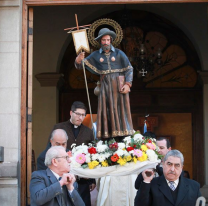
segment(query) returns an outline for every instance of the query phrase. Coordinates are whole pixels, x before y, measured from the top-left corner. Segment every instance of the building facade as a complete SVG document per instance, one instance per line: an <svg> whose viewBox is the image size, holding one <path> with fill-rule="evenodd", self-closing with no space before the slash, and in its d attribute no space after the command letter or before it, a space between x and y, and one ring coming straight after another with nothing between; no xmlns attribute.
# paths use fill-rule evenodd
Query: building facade
<svg viewBox="0 0 208 206"><path fill-rule="evenodd" d="M30 170L28 165L32 157L32 149L34 149L36 158L45 146L50 132L53 125L61 119L59 112L60 106L59 95L59 91L56 86L57 82L60 78L61 63L69 44L71 43L72 39L63 29L75 25L75 21L74 14L77 13L80 25L102 17L108 14L122 9L126 2L129 10L143 11L150 12L163 17L172 22L183 31L192 43L198 55L201 67L198 74L202 83L203 103L203 137L196 137L201 139L202 145L196 144L193 140L193 147L197 147L200 153L200 148L204 146L204 171L201 171L204 177L201 190L203 195L208 199L208 153L206 145L208 145L208 62L207 54L208 52L207 12L208 4L206 1L187 1L187 3L180 4L176 1L173 3L165 3L160 1L144 4L145 1L139 1L135 2L127 1L117 5L115 1L106 1L108 4L99 4L99 0L92 3L80 0L76 3L72 1L65 2L61 1L42 1L0 0L0 146L4 148L4 158L0 165L0 201L2 206L15 205L26 205L29 196L28 191L28 186ZM35 76L42 73L53 73L59 76L54 77L46 77L43 83L50 81L46 86L41 86L40 81ZM32 147L28 147L28 142ZM196 154L192 154L194 159Z"/></svg>

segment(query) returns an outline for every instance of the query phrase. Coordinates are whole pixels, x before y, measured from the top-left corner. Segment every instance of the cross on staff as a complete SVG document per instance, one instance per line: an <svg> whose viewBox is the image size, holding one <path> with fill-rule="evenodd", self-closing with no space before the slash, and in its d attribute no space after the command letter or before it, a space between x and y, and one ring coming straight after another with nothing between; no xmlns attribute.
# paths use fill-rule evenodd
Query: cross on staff
<svg viewBox="0 0 208 206"><path fill-rule="evenodd" d="M84 50L85 52L90 53L90 49L87 36L86 29L90 29L88 27L92 24L80 26L78 25L78 21L77 14L75 14L76 26L77 27L73 27L64 29L65 31L69 30L70 31L66 33L72 33L73 40L76 52L78 54ZM87 81L85 68L84 63L84 61L82 61L82 65L84 74L85 83L87 95L89 108L90 112L91 120L92 127L93 125L93 120L92 116L90 100L89 95ZM80 30L79 28L85 28ZM95 136L94 137L95 139Z"/></svg>
<svg viewBox="0 0 208 206"><path fill-rule="evenodd" d="M66 33L73 33L71 32L75 29L79 30L79 28L83 28L88 29L90 28L86 28L92 25L91 24L80 26L78 24L77 14L75 14L76 26L77 27L73 27L64 29L65 31L70 30L70 31Z"/></svg>

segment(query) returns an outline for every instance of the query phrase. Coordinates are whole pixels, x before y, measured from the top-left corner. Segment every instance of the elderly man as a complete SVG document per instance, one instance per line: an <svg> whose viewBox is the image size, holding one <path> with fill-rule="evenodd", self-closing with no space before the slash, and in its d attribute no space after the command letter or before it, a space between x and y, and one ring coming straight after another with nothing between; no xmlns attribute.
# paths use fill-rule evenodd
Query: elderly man
<svg viewBox="0 0 208 206"><path fill-rule="evenodd" d="M143 171L142 173L144 180L141 184L138 194L139 201L134 205L141 206L175 206L173 205L182 206L195 206L197 198L201 196L200 191L200 186L198 182L185 178L181 174L183 167L184 162L184 158L181 152L177 150L172 150L167 153L162 162L163 166L163 175L154 179L154 174L152 171L150 176L146 173L148 170Z"/></svg>
<svg viewBox="0 0 208 206"><path fill-rule="evenodd" d="M31 206L83 206L85 205L82 199L77 191L74 187L75 178L73 174L70 174L70 159L64 148L61 146L54 146L49 149L46 154L45 163L48 168L45 170L36 171L32 173L30 185L31 202Z"/></svg>
<svg viewBox="0 0 208 206"><path fill-rule="evenodd" d="M50 142L49 146L41 153L37 159L37 170L43 170L47 169L46 165L44 164L45 158L46 153L51 146L61 146L65 148L66 149L68 137L65 131L66 130L61 129L57 129L53 131L51 135Z"/></svg>
<svg viewBox="0 0 208 206"><path fill-rule="evenodd" d="M52 132L58 129L60 129L65 130L68 136L67 147L69 149L71 149L71 145L75 143L77 145L75 146L82 145L82 143L87 144L93 141L94 140L93 131L89 128L83 125L82 123L86 115L87 108L86 107L83 102L78 101L74 101L71 107L70 114L71 117L68 121L59 123L54 126ZM95 187L95 179L91 179L79 178L77 180L79 193L84 201L86 206L91 206L91 200L90 191L92 191Z"/></svg>
<svg viewBox="0 0 208 206"><path fill-rule="evenodd" d="M164 158L168 151L172 150L171 149L170 141L167 139L163 137L161 137L156 140L156 143L160 150L159 149L159 154L163 156L163 158ZM143 180L142 174L140 173L137 178L135 182L135 189L137 189L137 191L140 187L140 185ZM156 176L160 176L164 173L163 172L162 164L159 164L156 168ZM135 201L137 201L137 197L136 195Z"/></svg>
<svg viewBox="0 0 208 206"><path fill-rule="evenodd" d="M95 51L91 54L84 60L85 53L83 52L78 55L75 61L75 67L82 70L82 66L81 62L84 61L87 69L91 72L95 74L100 75L100 81L101 85L100 92L98 99L97 122L97 138L102 138L121 137L134 134L133 127L131 115L129 97L130 87L132 86L133 74L133 69L126 55L120 50L113 47L112 43L116 36L115 32L112 31L107 28L104 28L99 31L98 36L95 40L96 40L100 43L101 47L99 50Z"/></svg>

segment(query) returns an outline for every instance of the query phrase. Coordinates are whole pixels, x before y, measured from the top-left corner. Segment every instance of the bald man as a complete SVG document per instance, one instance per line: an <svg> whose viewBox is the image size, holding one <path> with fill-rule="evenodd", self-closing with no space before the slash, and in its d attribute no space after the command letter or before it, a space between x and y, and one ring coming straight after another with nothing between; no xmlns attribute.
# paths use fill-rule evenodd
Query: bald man
<svg viewBox="0 0 208 206"><path fill-rule="evenodd" d="M47 152L49 148L53 146L61 146L65 148L66 151L67 149L67 143L68 137L66 132L64 131L66 130L61 129L57 129L53 131L51 135L50 142L50 147L49 147L44 150L39 156L37 159L37 170L43 170L47 169L47 168L44 163L45 159L46 152Z"/></svg>

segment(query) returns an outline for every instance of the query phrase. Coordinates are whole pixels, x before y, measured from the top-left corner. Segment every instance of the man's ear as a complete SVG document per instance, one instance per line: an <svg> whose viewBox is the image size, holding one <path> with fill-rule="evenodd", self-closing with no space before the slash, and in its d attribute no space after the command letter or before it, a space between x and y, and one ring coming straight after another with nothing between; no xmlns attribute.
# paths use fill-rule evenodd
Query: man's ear
<svg viewBox="0 0 208 206"><path fill-rule="evenodd" d="M72 116L72 111L70 111L70 116Z"/></svg>
<svg viewBox="0 0 208 206"><path fill-rule="evenodd" d="M53 158L51 162L53 164L51 165L57 166L57 162L58 160L54 158Z"/></svg>
<svg viewBox="0 0 208 206"><path fill-rule="evenodd" d="M170 147L168 148L169 152L172 148Z"/></svg>

